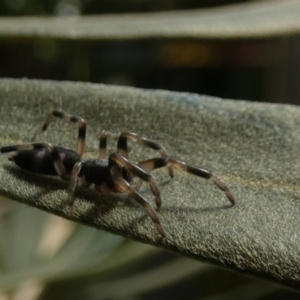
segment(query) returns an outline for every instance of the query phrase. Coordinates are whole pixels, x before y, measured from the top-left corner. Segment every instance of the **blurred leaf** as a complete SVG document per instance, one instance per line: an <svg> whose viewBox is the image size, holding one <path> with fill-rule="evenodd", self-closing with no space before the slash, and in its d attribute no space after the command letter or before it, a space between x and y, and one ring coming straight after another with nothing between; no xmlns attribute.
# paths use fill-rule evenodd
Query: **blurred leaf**
<svg viewBox="0 0 300 300"><path fill-rule="evenodd" d="M1 271L0 282L0 289L12 289L16 287L21 283L29 279L37 280L40 282L46 282L84 276L93 273L93 268L97 265L106 260L120 245L123 239L117 236L108 235L103 232L89 229L79 225L67 242L63 250L53 257L46 259L42 259L35 254L34 247L30 241L23 241L22 246L11 245L10 241L15 239L18 235L9 232L8 236L5 240L7 243L5 248L11 252L1 252L1 259L4 260L5 264ZM17 228L18 231L23 233L24 238L32 236L36 239L40 236L33 232L26 231L28 220L24 215L19 222L24 221L23 224L16 224L8 227ZM44 215L30 209L32 217L31 219L37 225ZM86 252L90 246L94 246L101 242L103 246L93 253ZM32 248L32 252L27 250L30 245ZM42 228L41 221L38 227ZM22 249L26 250L24 255ZM16 214L12 213L13 217Z"/></svg>
<svg viewBox="0 0 300 300"><path fill-rule="evenodd" d="M279 286L266 285L266 283L264 282L253 282L253 283L241 285L224 292L224 291L198 299L205 300L212 300L243 299L247 300L260 299L264 299L264 297L269 296L272 294L278 295L276 293L281 290ZM268 299L272 299L271 297Z"/></svg>
<svg viewBox="0 0 300 300"><path fill-rule="evenodd" d="M173 284L187 277L191 277L197 273L205 273L212 270L209 266L198 264L191 260L182 259L178 259L151 270L140 274L135 274L131 276L126 276L121 279L119 278L108 281L104 281L89 288L90 295L99 295L101 290L101 297L98 296L99 299L121 299L134 296L149 291L167 286L169 284Z"/></svg>
<svg viewBox="0 0 300 300"><path fill-rule="evenodd" d="M225 6L217 8L153 13L95 16L69 17L65 18L51 17L40 17L0 18L0 37L33 37L88 40L93 39L99 40L161 38L231 39L244 38L262 38L279 37L289 35L300 34L300 2L296 0L270 0L266 1L252 1L245 3Z"/></svg>
<svg viewBox="0 0 300 300"><path fill-rule="evenodd" d="M56 107L83 116L88 123L87 147L85 157L96 157L100 131L107 130L117 133L126 130L132 130L163 143L169 151L170 155L210 170L226 181L236 198L237 206L231 207L223 193L207 181L177 171L173 180L169 179L166 170L158 170L153 173L162 191L163 204L158 214L168 236L163 240L157 232L154 225L139 205L124 195L117 194L105 196L91 189L77 191L74 221L122 235L139 241L155 245L195 259L202 260L245 273L269 279L294 288L299 288L300 276L299 230L300 226L299 184L300 178L299 146L300 127L299 108L290 106L228 101L193 94L145 90L92 84L46 81L1 79L0 84L1 114L0 133L2 146L30 141L32 134L44 121L47 114ZM0 183L0 194L64 217L64 210L68 184L60 179L26 173L1 156ZM40 139L74 149L78 128L57 119ZM155 156L154 152L132 144L130 158L134 161ZM154 199L145 183L140 191L152 204ZM115 142L111 141L111 149L115 149Z"/></svg>

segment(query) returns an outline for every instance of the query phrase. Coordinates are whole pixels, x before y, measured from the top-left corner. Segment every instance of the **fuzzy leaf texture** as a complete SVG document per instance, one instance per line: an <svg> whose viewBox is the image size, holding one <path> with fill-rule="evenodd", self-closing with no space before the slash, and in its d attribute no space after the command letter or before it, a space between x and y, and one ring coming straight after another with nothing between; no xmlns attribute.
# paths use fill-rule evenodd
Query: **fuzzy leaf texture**
<svg viewBox="0 0 300 300"><path fill-rule="evenodd" d="M160 142L166 147L171 157L181 159L193 165L200 166L211 171L225 181L236 198L236 205L232 207L222 191L207 180L175 170L175 177L170 179L165 169L154 170L153 174L161 189L163 204L158 214L166 233L166 238L161 238L152 222L141 206L124 194L103 195L91 188L77 191L76 196L74 221L139 241L157 246L194 259L208 262L237 271L274 281L293 288L300 288L300 242L299 238L300 218L300 162L299 157L300 139L300 109L292 106L226 100L192 94L149 90L93 84L48 81L0 79L1 116L0 135L1 146L30 142L34 131L42 126L48 113L55 109L59 109L82 116L87 120L87 133L85 158L97 158L99 134L104 130L116 133L129 130ZM0 194L9 198L60 216L65 217L68 182L48 176L39 176L25 172L7 160L7 156L0 155ZM74 149L77 136L77 126L56 119L44 133L39 136L38 140ZM130 159L134 162L158 156L155 151L130 143ZM154 198L147 184L143 184L140 191L154 207ZM116 140L109 140L109 152L116 150Z"/></svg>

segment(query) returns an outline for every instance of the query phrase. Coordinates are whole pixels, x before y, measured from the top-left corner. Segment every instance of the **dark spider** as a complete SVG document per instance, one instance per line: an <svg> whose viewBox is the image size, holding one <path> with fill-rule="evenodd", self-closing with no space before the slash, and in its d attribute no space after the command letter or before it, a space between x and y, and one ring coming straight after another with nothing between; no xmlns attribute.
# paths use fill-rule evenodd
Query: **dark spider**
<svg viewBox="0 0 300 300"><path fill-rule="evenodd" d="M106 159L106 152L107 138L113 136L106 132L102 133L100 137L98 158L96 159L83 161L81 158L84 151L84 147L86 131L86 124L85 120L78 116L55 110L47 118L42 128L35 133L34 137L39 134L45 131L55 116L70 122L78 123L78 135L76 152L72 150L55 146L49 143L33 143L0 147L1 153L15 152L8 159L13 161L21 168L27 171L40 174L58 176L65 180L70 181L68 191L69 195L68 200L68 214L70 217L73 213L74 194L76 187L82 187L86 188L94 183L96 190L106 193L117 192L115 193L125 192L143 206L150 217L155 224L159 233L163 236L166 236L164 230L155 211L145 198L131 187L133 177L137 177L149 183L151 189L154 196L157 207L160 207L162 202L159 189L155 181L150 172L155 169L167 166L170 177L173 177L173 167L181 169L188 173L208 179L212 180L220 189L224 191L230 202L234 205L234 198L232 194L224 183L210 172L206 170L188 165L181 161L170 158L166 150L161 144L140 136L132 132L124 132L119 136L117 146L117 152L113 153ZM128 161L128 156L127 139L139 144L144 145L159 152L162 157L141 161L137 165Z"/></svg>

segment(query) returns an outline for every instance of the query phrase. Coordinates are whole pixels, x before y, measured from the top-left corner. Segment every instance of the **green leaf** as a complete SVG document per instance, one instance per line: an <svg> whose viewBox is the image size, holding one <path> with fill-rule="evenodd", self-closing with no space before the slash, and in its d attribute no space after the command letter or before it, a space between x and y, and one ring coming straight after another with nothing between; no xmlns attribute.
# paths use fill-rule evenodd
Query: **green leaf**
<svg viewBox="0 0 300 300"><path fill-rule="evenodd" d="M34 37L67 39L98 40L140 39L149 38L187 38L206 39L269 38L298 34L300 30L300 3L296 0L271 0L267 1L251 1L246 3L225 6L217 8L181 11L152 13L116 15L71 17L66 18L50 17L8 17L0 19L0 37Z"/></svg>
<svg viewBox="0 0 300 300"><path fill-rule="evenodd" d="M236 205L232 207L222 191L206 180L177 171L173 180L169 179L166 170L157 170L153 173L161 189L163 202L158 214L166 233L166 238L162 238L146 213L133 199L121 194L105 196L91 189L78 191L74 209L76 214L73 220L78 222L163 248L198 260L210 262L223 267L275 281L290 287L299 288L300 278L299 251L300 205L298 184L300 180L299 142L300 128L299 108L286 105L276 105L224 100L192 94L148 90L92 84L46 81L1 79L0 84L1 114L0 137L1 146L29 142L34 131L41 126L50 111L57 108L80 115L87 120L88 128L85 158L97 157L99 135L103 129L116 133L127 130L133 131L162 143L173 157L210 170L225 181L236 198ZM64 217L68 183L56 178L26 173L7 160L5 156L0 157L0 193L4 196ZM77 126L56 119L38 139L74 149L76 143ZM154 151L131 144L130 158L133 162L157 156ZM154 199L148 185L144 184L140 191L154 207ZM116 150L116 141L110 141L110 151Z"/></svg>

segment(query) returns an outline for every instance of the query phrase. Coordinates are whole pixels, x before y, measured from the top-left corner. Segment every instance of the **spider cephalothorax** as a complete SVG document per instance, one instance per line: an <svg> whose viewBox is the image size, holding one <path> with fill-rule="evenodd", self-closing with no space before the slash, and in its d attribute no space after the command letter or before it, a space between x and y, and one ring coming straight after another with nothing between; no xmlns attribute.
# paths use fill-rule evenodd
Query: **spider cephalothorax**
<svg viewBox="0 0 300 300"><path fill-rule="evenodd" d="M154 196L157 208L161 206L161 200L160 191L153 177L150 173L152 170L163 167L168 167L169 175L173 178L173 167L183 170L188 173L211 180L224 192L231 203L234 204L234 197L225 184L218 178L208 171L201 168L191 166L182 161L170 158L166 150L161 144L138 135L132 132L124 132L119 135L117 146L117 152L111 154L106 159L106 150L107 138L112 136L107 132L103 132L100 137L98 158L93 160L82 160L84 149L86 130L86 124L85 120L78 116L55 110L48 117L42 128L35 133L34 137L46 130L54 116L70 122L78 123L78 130L77 149L75 151L62 147L55 146L49 143L33 143L1 147L0 149L1 153L13 152L9 159L15 162L18 166L27 171L40 174L58 176L65 180L69 180L68 214L73 215L74 194L76 187L87 187L94 183L96 189L103 193L120 192L125 192L143 206L150 217L155 224L160 234L165 237L164 230L155 211L145 198L132 187L132 178L137 177L144 181L148 182ZM151 148L159 152L161 157L151 159L142 161L137 164L131 163L128 159L127 139Z"/></svg>

